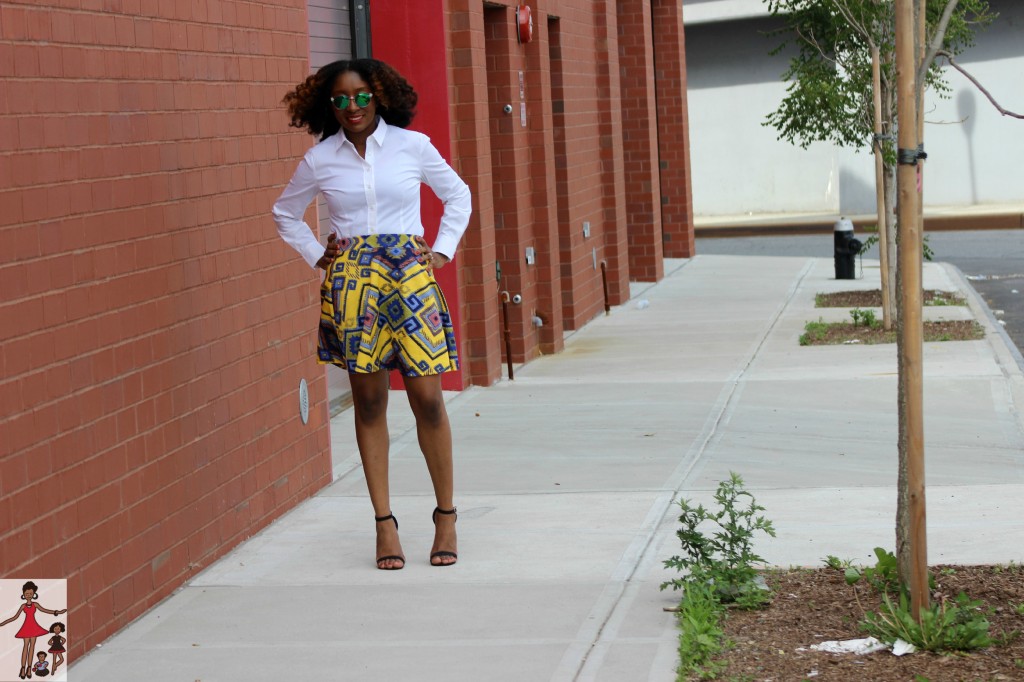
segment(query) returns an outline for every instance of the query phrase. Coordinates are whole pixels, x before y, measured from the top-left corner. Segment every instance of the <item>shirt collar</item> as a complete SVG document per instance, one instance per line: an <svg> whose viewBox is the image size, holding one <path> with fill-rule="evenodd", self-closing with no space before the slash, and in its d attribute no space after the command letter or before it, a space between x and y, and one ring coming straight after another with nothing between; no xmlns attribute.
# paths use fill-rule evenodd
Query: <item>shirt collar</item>
<svg viewBox="0 0 1024 682"><path fill-rule="evenodd" d="M375 141L378 147L382 147L387 134L388 125L379 115L376 117L377 125L374 131L369 138ZM339 150L344 144L353 145L349 142L342 128L335 136L337 139L337 143Z"/></svg>

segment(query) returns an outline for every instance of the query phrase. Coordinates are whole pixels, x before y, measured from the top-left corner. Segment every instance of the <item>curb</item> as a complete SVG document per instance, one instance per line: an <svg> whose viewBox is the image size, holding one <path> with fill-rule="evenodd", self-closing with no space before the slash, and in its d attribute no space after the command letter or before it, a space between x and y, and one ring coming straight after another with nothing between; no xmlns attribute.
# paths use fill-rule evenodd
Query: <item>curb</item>
<svg viewBox="0 0 1024 682"><path fill-rule="evenodd" d="M939 263L956 282L967 298L969 307L977 318L983 318L983 324L986 328L986 338L991 340L995 336L999 337L1006 352L1016 364L1019 372L1024 375L1024 357L1003 326L998 320L988 305L959 268L953 264L948 262ZM1003 364L1005 359L998 346L994 350L999 364L1007 371L1011 369ZM999 345L990 341L994 347Z"/></svg>
<svg viewBox="0 0 1024 682"><path fill-rule="evenodd" d="M793 219L737 220L736 222L702 226L696 225L694 229L696 238L716 238L821 234L832 234L837 216L802 219ZM1024 229L1024 212L1007 212L981 215L942 215L924 216L924 231L1001 230ZM855 227L862 229L877 224L875 216L862 216L850 217Z"/></svg>

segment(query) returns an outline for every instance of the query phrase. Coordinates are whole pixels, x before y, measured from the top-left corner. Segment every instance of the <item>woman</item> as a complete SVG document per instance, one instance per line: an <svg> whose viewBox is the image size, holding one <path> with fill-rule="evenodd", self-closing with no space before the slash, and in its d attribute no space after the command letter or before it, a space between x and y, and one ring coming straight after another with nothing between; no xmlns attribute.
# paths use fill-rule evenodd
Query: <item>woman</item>
<svg viewBox="0 0 1024 682"><path fill-rule="evenodd" d="M34 602L38 597L38 587L32 580L23 584L23 594L22 598L25 602L12 617L0 623L0 628L14 621L24 612L25 620L15 637L23 640L23 646L21 660L22 667L18 676L22 679L31 678L34 666L32 660L34 650L37 637L47 635L47 630L41 627L36 620L35 614L37 610L54 616L65 613L68 609L56 610L49 610Z"/></svg>
<svg viewBox="0 0 1024 682"><path fill-rule="evenodd" d="M321 288L318 362L345 367L350 375L358 445L376 521L376 564L381 570L398 570L406 565L389 499L388 464L389 437L386 419L390 369L401 370L416 423L418 438L432 481L437 505L432 516L435 529L430 565L451 566L457 561L451 431L441 391L440 373L459 368L448 308L432 274L450 262L472 212L469 189L422 133L404 130L413 118L417 94L393 68L377 60L361 59L327 64L284 97L293 125L320 137L320 142L308 151L272 210L280 235L312 266L328 271ZM433 248L424 241L419 202L421 184L427 184L444 203L444 212ZM318 192L323 192L330 214L331 232L325 249L302 216Z"/></svg>

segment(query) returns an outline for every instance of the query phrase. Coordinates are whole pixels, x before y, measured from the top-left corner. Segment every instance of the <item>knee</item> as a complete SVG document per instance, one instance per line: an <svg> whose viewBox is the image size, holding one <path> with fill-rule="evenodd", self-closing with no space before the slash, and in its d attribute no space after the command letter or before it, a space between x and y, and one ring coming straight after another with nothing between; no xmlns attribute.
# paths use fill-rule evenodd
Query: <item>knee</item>
<svg viewBox="0 0 1024 682"><path fill-rule="evenodd" d="M386 416L387 406L387 394L377 394L363 395L353 400L356 418L365 423L372 423L378 421Z"/></svg>
<svg viewBox="0 0 1024 682"><path fill-rule="evenodd" d="M418 423L430 427L437 427L444 424L447 417L443 397L440 396L415 400L413 406L413 410Z"/></svg>

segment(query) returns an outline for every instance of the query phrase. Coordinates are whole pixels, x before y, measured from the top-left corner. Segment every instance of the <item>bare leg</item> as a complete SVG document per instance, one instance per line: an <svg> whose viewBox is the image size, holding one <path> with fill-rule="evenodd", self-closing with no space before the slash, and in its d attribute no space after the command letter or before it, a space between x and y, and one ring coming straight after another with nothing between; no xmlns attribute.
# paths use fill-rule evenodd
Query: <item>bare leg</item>
<svg viewBox="0 0 1024 682"><path fill-rule="evenodd" d="M62 663L63 665L64 659L62 653L58 652L54 654L55 657L53 671L53 675L55 675L58 668Z"/></svg>
<svg viewBox="0 0 1024 682"><path fill-rule="evenodd" d="M23 659L26 669L27 676L29 679L32 675L32 668L33 664L32 662L36 639L34 638L24 640L23 653Z"/></svg>
<svg viewBox="0 0 1024 682"><path fill-rule="evenodd" d="M388 475L389 435L387 422L388 378L386 370L370 374L350 374L355 420L356 437L369 493L375 516L380 517L391 513ZM377 540L376 545L376 556L404 556L395 524L390 520L376 523ZM402 560L386 559L377 564L383 568L397 568L404 565Z"/></svg>
<svg viewBox="0 0 1024 682"><path fill-rule="evenodd" d="M426 462L433 485L437 506L445 510L453 508L454 484L453 480L452 435L441 389L441 378L439 374L421 377L404 377L410 405L416 419L418 441ZM439 551L457 552L456 515L436 514L435 537L431 553ZM449 556L431 558L431 564L444 565L455 563L456 558Z"/></svg>

